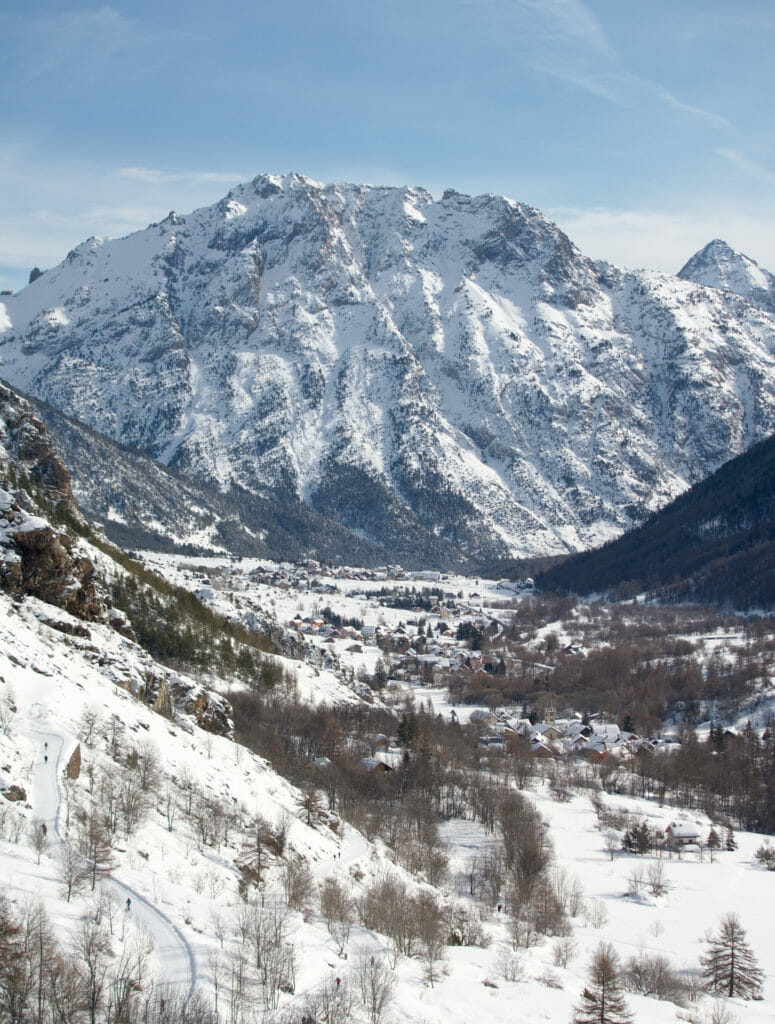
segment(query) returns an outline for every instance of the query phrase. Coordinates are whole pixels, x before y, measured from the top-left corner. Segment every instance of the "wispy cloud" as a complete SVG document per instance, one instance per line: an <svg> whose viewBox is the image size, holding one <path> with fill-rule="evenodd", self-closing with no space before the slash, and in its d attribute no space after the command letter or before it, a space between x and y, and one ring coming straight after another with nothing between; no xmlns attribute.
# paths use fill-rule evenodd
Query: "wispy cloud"
<svg viewBox="0 0 775 1024"><path fill-rule="evenodd" d="M158 169L142 167L123 167L116 172L118 177L154 185L161 185L181 183L204 184L235 184L247 179L249 175L237 172L201 171L166 172Z"/></svg>
<svg viewBox="0 0 775 1024"><path fill-rule="evenodd" d="M521 38L530 40L534 46L537 41L552 45L579 45L598 53L609 52L610 48L602 26L588 7L579 0L462 0L461 7L474 13L480 23L485 16L491 26L502 32L505 25L518 28Z"/></svg>
<svg viewBox="0 0 775 1024"><path fill-rule="evenodd" d="M599 54L612 51L601 24L587 6L577 0L517 0L517 5L543 22L541 33L544 38L564 44L569 43L576 45L581 44L590 50Z"/></svg>
<svg viewBox="0 0 775 1024"><path fill-rule="evenodd" d="M715 237L723 238L730 244L751 256L763 266L775 266L775 221L765 214L757 218L717 204L679 212L629 209L564 207L551 208L546 211L588 257L612 262L627 268L648 268L675 274L693 254Z"/></svg>
<svg viewBox="0 0 775 1024"><path fill-rule="evenodd" d="M635 73L624 66L622 58L608 38L603 26L588 6L579 0L468 0L469 5L498 15L504 25L519 19L519 28L532 41L528 61L539 73L568 82L592 95L619 106L635 106L644 102L644 98L656 99L665 106L721 130L732 127L727 119L700 106L683 101L661 83Z"/></svg>
<svg viewBox="0 0 775 1024"><path fill-rule="evenodd" d="M135 76L146 74L149 68L159 61L169 59L170 48L177 43L191 41L196 35L185 25L173 29L163 28L137 18L128 17L110 6L104 6L96 9L36 15L7 19L5 26L8 48L8 60L13 61L16 73L22 81L29 82L66 72L69 79L95 81L105 74L128 73Z"/></svg>
<svg viewBox="0 0 775 1024"><path fill-rule="evenodd" d="M770 185L775 185L775 174L754 161L747 158L735 150L720 148L715 152L727 161L752 178Z"/></svg>
<svg viewBox="0 0 775 1024"><path fill-rule="evenodd" d="M172 209L185 213L218 200L229 188L249 176L221 170L162 170L140 167L109 168L85 161L58 160L56 174L52 176L50 161L18 144L13 145L0 141L0 238L2 242L0 257L0 287L18 288L25 284L31 266L50 267L59 263L72 248L89 236L122 236L160 220Z"/></svg>
<svg viewBox="0 0 775 1024"><path fill-rule="evenodd" d="M711 111L682 102L661 85L646 79L641 79L645 87L651 91L668 105L690 116L704 121L720 129L729 129L733 127L732 123L726 118Z"/></svg>

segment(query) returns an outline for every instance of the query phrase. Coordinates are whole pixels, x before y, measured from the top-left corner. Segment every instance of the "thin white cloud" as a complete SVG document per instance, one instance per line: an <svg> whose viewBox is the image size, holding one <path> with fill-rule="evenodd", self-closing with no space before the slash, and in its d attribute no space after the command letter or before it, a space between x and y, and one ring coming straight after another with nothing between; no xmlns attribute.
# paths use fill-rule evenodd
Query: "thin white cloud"
<svg viewBox="0 0 775 1024"><path fill-rule="evenodd" d="M559 207L549 208L546 212L578 246L583 253L591 258L605 260L626 268L647 268L675 274L692 255L715 237L723 238L731 245L755 259L762 266L775 268L775 218L765 214L756 217L728 209L720 205L677 213L657 211L626 209Z"/></svg>
<svg viewBox="0 0 775 1024"><path fill-rule="evenodd" d="M523 53L525 37L530 40L527 62L538 72L570 83L592 95L619 106L637 106L647 97L655 98L668 107L723 131L733 127L726 118L702 107L683 101L660 83L626 69L621 56L608 40L603 26L588 6L579 0L467 0L467 6L496 15L501 29L518 19Z"/></svg>
<svg viewBox="0 0 775 1024"><path fill-rule="evenodd" d="M517 0L518 5L527 11L544 19L543 34L545 38L564 43L580 44L597 53L612 52L604 31L601 25L589 8L578 0Z"/></svg>
<svg viewBox="0 0 775 1024"><path fill-rule="evenodd" d="M543 63L535 62L534 66L537 71L568 82L597 97L619 106L626 106L631 98L631 79L627 76L591 67L576 58L570 61L555 59Z"/></svg>
<svg viewBox="0 0 775 1024"><path fill-rule="evenodd" d="M24 82L66 73L69 79L94 82L106 74L114 76L119 72L137 77L144 75L158 62L168 60L171 47L177 42L191 41L196 36L188 26L165 29L139 19L128 17L109 5L92 10L69 11L14 19L6 25L10 42L9 59L13 59L17 74Z"/></svg>
<svg viewBox="0 0 775 1024"><path fill-rule="evenodd" d="M579 0L462 0L462 7L474 12L479 22L485 15L489 16L489 24L502 33L504 26L517 28L521 39L530 41L533 45L538 41L553 45L581 46L598 54L610 51L610 47L601 25L589 8Z"/></svg>
<svg viewBox="0 0 775 1024"><path fill-rule="evenodd" d="M17 289L25 284L31 266L51 267L59 263L72 248L91 235L104 237L123 236L162 219L172 208L185 213L218 200L233 186L250 176L227 171L162 171L151 168L106 168L92 163L59 160L56 174L52 175L50 162L23 146L0 141L0 287Z"/></svg>
<svg viewBox="0 0 775 1024"><path fill-rule="evenodd" d="M248 179L249 176L238 172L202 172L196 171L168 172L153 168L139 167L123 167L116 172L118 177L155 185L162 185L180 183L206 184L211 183L235 184Z"/></svg>
<svg viewBox="0 0 775 1024"><path fill-rule="evenodd" d="M716 153L743 172L747 175L766 184L775 186L775 174L754 161L750 160L735 150L719 148Z"/></svg>
<svg viewBox="0 0 775 1024"><path fill-rule="evenodd" d="M733 127L732 123L726 118L711 111L682 102L665 88L659 84L646 79L641 79L644 85L668 105L692 117L703 120L716 127L723 129L728 129Z"/></svg>
<svg viewBox="0 0 775 1024"><path fill-rule="evenodd" d="M665 105L694 119L702 121L719 130L727 130L734 127L729 120L713 112L681 101L662 85L647 78L613 67L600 66L598 62L589 61L584 54L576 54L570 59L555 58L534 63L534 67L543 73L569 82L597 97L619 106L633 106L642 102L644 96L654 97Z"/></svg>

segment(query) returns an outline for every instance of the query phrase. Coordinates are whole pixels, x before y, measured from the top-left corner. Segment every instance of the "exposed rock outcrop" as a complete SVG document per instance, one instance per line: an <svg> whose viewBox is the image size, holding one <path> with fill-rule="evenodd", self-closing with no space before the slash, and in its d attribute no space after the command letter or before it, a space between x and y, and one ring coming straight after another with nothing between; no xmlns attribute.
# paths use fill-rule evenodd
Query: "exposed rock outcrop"
<svg viewBox="0 0 775 1024"><path fill-rule="evenodd" d="M233 735L232 708L227 700L203 686L194 684L172 672L163 676L152 672L147 675L145 682L144 699L157 713L174 720L176 711L192 717L200 728L218 735L229 736Z"/></svg>
<svg viewBox="0 0 775 1024"><path fill-rule="evenodd" d="M85 621L104 621L106 613L106 601L97 581L95 565L68 533L52 524L51 516L84 523L73 499L68 471L49 444L43 423L31 411L26 401L0 381L0 586L17 596L32 595Z"/></svg>

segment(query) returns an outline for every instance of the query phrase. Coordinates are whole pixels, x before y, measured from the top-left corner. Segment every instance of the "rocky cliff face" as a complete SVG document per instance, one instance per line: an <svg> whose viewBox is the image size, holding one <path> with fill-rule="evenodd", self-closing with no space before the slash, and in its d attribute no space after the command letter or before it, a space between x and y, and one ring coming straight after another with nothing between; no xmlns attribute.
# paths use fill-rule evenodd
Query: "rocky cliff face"
<svg viewBox="0 0 775 1024"><path fill-rule="evenodd" d="M46 517L50 514L80 518L72 498L68 471L51 449L42 422L32 413L28 404L0 382L0 586L18 596L29 594L85 620L103 620L108 616L104 600L96 581L95 565L78 548L71 536L52 525Z"/></svg>
<svg viewBox="0 0 775 1024"><path fill-rule="evenodd" d="M769 311L729 291L659 274L630 273L585 259L562 232L532 208L495 196L469 197L450 191L438 202L422 190L319 184L293 176L259 176L211 207L165 221L120 241L89 240L6 303L0 340L4 376L106 434L244 501L250 495L299 501L391 559L451 564L463 557L551 553L594 545L630 526L775 428L775 323Z"/></svg>

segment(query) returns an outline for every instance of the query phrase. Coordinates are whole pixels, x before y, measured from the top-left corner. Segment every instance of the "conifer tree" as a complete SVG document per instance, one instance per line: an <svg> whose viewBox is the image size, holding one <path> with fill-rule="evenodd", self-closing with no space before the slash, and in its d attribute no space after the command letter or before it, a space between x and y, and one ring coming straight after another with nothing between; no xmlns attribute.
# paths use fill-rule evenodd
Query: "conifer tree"
<svg viewBox="0 0 775 1024"><path fill-rule="evenodd" d="M619 975L619 963L618 956L610 944L601 943L594 954L590 970L589 982L582 992L579 1004L574 1010L572 1024L631 1024L633 1019L622 993L622 986Z"/></svg>
<svg viewBox="0 0 775 1024"><path fill-rule="evenodd" d="M759 968L754 954L745 939L746 934L737 915L729 912L721 920L718 933L710 940L707 952L701 958L702 975L706 988L713 992L731 997L735 996L746 999L751 998L760 998L764 974Z"/></svg>
<svg viewBox="0 0 775 1024"><path fill-rule="evenodd" d="M721 848L721 838L713 827L711 827L706 842L707 846L710 852L711 864L713 861L714 852Z"/></svg>

